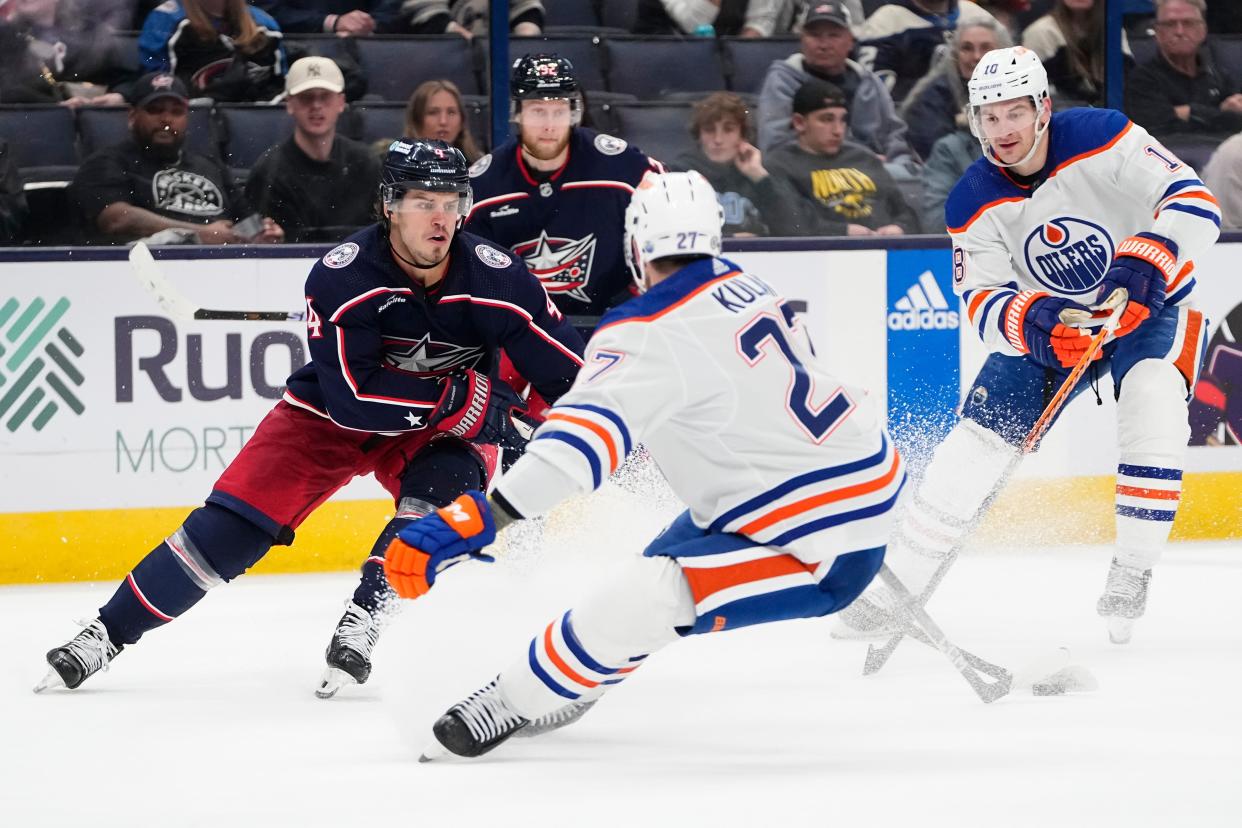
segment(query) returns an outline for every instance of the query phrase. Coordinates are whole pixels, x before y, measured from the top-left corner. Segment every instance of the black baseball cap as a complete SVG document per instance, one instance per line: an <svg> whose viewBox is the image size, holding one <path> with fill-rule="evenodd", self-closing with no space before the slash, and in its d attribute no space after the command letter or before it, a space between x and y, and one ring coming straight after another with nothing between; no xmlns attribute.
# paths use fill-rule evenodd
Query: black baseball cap
<svg viewBox="0 0 1242 828"><path fill-rule="evenodd" d="M171 74L163 72L145 74L132 85L127 95L128 102L135 107L141 107L157 99L167 97L176 98L188 103L189 97L188 90L182 81Z"/></svg>
<svg viewBox="0 0 1242 828"><path fill-rule="evenodd" d="M827 2L816 2L809 7L803 23L804 28L814 23L824 22L834 24L849 29L852 25L850 11L841 0L827 0Z"/></svg>
<svg viewBox="0 0 1242 828"><path fill-rule="evenodd" d="M833 107L848 108L848 103L842 90L837 86L829 82L813 78L800 85L793 98L793 113L804 115L820 110Z"/></svg>

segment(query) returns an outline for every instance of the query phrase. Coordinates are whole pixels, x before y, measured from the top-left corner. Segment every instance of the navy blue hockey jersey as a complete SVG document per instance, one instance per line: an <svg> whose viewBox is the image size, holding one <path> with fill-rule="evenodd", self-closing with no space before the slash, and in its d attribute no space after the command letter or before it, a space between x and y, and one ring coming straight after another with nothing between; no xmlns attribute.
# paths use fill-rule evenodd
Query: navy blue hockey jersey
<svg viewBox="0 0 1242 828"><path fill-rule="evenodd" d="M545 182L524 164L516 137L475 163L470 171L475 202L466 224L468 230L507 247L524 259L531 272L539 278L557 306L566 313L598 315L629 296L630 278L623 259L623 215L635 187L647 170L664 168L621 139L580 127L571 130L567 162Z"/></svg>
<svg viewBox="0 0 1242 828"><path fill-rule="evenodd" d="M381 224L358 231L315 263L306 282L307 322L310 361L288 378L284 400L350 429L391 434L426 428L444 388L444 376L454 370L468 368L493 375L499 363L498 349L503 348L520 372L548 402L567 392L582 362L583 343L521 261L472 234L458 232L450 247L448 271L429 292L406 275L392 258Z"/></svg>

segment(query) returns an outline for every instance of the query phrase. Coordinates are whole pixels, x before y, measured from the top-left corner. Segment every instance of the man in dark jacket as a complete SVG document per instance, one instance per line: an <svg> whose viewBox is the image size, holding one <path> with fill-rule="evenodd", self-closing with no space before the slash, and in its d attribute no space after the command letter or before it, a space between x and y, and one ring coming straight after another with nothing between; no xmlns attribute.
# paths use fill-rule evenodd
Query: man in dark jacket
<svg viewBox="0 0 1242 828"><path fill-rule="evenodd" d="M340 36L364 36L391 31L396 27L400 12L401 0L255 0L255 5L265 10L277 20L284 33L334 33Z"/></svg>
<svg viewBox="0 0 1242 828"><path fill-rule="evenodd" d="M916 214L905 201L899 188L876 155L863 147L845 141L849 112L844 93L833 84L813 78L799 88L794 97L792 123L798 137L796 143L784 145L769 153L767 165L773 175L788 182L801 196L798 235L897 235L919 232L919 223Z"/></svg>
<svg viewBox="0 0 1242 828"><path fill-rule="evenodd" d="M1157 136L1184 133L1226 135L1242 130L1242 94L1235 79L1229 77L1215 61L1208 46L1203 0L1160 0L1157 4L1156 33L1157 55L1134 71L1126 83L1126 110L1132 119Z"/></svg>
<svg viewBox="0 0 1242 828"><path fill-rule="evenodd" d="M744 101L734 93L716 92L695 104L690 129L699 147L684 154L673 163L675 168L700 172L713 185L724 212L724 234L735 236L782 236L795 234L798 222L797 195L786 183L771 176L763 165L762 153L749 142L754 134L750 114Z"/></svg>

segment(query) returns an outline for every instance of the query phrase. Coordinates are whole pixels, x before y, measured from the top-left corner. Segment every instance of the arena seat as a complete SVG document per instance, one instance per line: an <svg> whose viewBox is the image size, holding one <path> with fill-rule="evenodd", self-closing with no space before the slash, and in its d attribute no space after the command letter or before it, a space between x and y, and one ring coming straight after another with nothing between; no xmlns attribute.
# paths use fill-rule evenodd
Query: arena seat
<svg viewBox="0 0 1242 828"><path fill-rule="evenodd" d="M475 69L475 55L470 43L457 36L412 36L408 37L379 37L357 38L361 66L368 79L368 93L387 101L406 101L417 86L426 80L446 79L455 83L463 94L478 94L480 89Z"/></svg>
<svg viewBox="0 0 1242 828"><path fill-rule="evenodd" d="M128 107L81 107L77 114L78 147L80 158L84 160L96 151L121 142L129 138L128 117ZM210 106L195 106L190 109L186 144L192 151L218 159L220 155L212 128Z"/></svg>
<svg viewBox="0 0 1242 828"><path fill-rule="evenodd" d="M1161 142L1181 160L1197 171L1201 173L1214 152L1222 140L1219 136L1215 137L1191 135L1178 135L1161 137Z"/></svg>
<svg viewBox="0 0 1242 828"><path fill-rule="evenodd" d="M597 3L593 0L550 0L545 6L545 28L565 26L586 27L600 26L602 23L597 12Z"/></svg>
<svg viewBox="0 0 1242 828"><path fill-rule="evenodd" d="M352 103L347 117L343 115L338 124L338 130L350 137L369 145L381 141L403 137L406 104L389 102Z"/></svg>
<svg viewBox="0 0 1242 828"><path fill-rule="evenodd" d="M687 103L641 102L637 103L617 103L610 106L610 114L616 126L616 134L661 162L671 163L681 154L695 145L689 131L692 106Z"/></svg>
<svg viewBox="0 0 1242 828"><path fill-rule="evenodd" d="M740 93L758 94L772 62L785 59L800 50L799 38L722 38L721 43L724 50L726 70L730 81L729 88Z"/></svg>
<svg viewBox="0 0 1242 828"><path fill-rule="evenodd" d="M18 105L14 106L0 106L0 138L7 140L12 158L24 182L70 181L78 164L75 148L75 123L73 109L56 105Z"/></svg>
<svg viewBox="0 0 1242 828"><path fill-rule="evenodd" d="M628 32L632 31L636 22L639 0L601 0L599 13L600 23L605 27L622 30Z"/></svg>
<svg viewBox="0 0 1242 828"><path fill-rule="evenodd" d="M545 52L554 53L569 60L573 64L581 89L589 90L607 90L605 79L605 59L604 48L600 37L587 35L572 36L562 35L548 35L537 37L511 38L509 48L512 62L524 55Z"/></svg>
<svg viewBox="0 0 1242 828"><path fill-rule="evenodd" d="M607 38L604 43L607 60L609 91L632 94L644 100L657 100L670 92L709 92L726 88L722 60L714 38Z"/></svg>
<svg viewBox="0 0 1242 828"><path fill-rule="evenodd" d="M287 139L293 132L293 123L283 106L240 104L229 104L216 107L215 113L221 156L229 166L237 170L249 170L267 149Z"/></svg>

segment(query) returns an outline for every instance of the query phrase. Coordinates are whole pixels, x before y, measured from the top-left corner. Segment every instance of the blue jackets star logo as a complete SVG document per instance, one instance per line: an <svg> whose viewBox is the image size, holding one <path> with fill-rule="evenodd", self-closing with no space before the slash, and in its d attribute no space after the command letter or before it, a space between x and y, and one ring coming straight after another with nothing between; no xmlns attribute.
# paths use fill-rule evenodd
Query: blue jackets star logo
<svg viewBox="0 0 1242 828"><path fill-rule="evenodd" d="M588 303L592 301L586 290L591 274L597 239L593 233L577 240L549 236L542 230L539 237L513 246L513 251L524 259L532 274L541 281L549 294L554 297L563 294L582 302Z"/></svg>
<svg viewBox="0 0 1242 828"><path fill-rule="evenodd" d="M383 343L384 363L391 368L415 374L441 374L460 367L474 367L483 356L483 349L479 347L467 347L431 340L429 333L416 340L396 337L385 337Z"/></svg>

